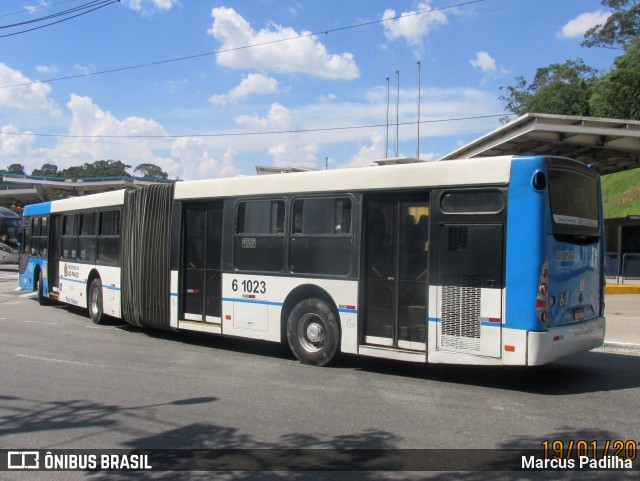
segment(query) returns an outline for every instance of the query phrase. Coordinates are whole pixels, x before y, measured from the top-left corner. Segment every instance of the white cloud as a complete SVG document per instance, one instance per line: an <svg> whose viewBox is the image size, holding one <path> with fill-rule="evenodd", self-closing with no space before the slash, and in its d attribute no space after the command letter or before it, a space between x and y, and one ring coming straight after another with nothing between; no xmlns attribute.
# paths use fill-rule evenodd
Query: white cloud
<svg viewBox="0 0 640 481"><path fill-rule="evenodd" d="M37 66L36 69L37 72L40 73L48 74L59 73L59 68L55 65L50 65L48 66Z"/></svg>
<svg viewBox="0 0 640 481"><path fill-rule="evenodd" d="M3 63L0 63L0 85L6 86L19 85L14 87L0 89L0 107L6 107L31 112L53 116L58 116L61 112L59 107L54 101L49 98L51 88L48 84L42 83L35 83L30 79L17 70L12 69Z"/></svg>
<svg viewBox="0 0 640 481"><path fill-rule="evenodd" d="M303 73L319 77L333 79L353 79L359 77L359 71L352 54L347 52L340 54L330 54L322 43L314 36L308 36L310 32L304 31L298 32L292 28L275 24L256 32L244 18L231 8L220 7L212 10L214 21L208 33L223 43L218 50L228 50L216 55L218 64L232 68L258 68L263 70L290 73ZM251 48L242 48L250 45L261 45ZM284 40L294 38L296 40Z"/></svg>
<svg viewBox="0 0 640 481"><path fill-rule="evenodd" d="M81 65L76 63L73 68L75 72L76 72L80 75L88 75L92 74L96 72L96 68L93 64L85 65Z"/></svg>
<svg viewBox="0 0 640 481"><path fill-rule="evenodd" d="M29 131L21 132L11 123L0 128L0 157L2 163L11 162L16 162L16 159L20 159L27 157L33 143L34 138Z"/></svg>
<svg viewBox="0 0 640 481"><path fill-rule="evenodd" d="M403 12L401 18L390 20L399 15L392 9L387 9L382 16L382 20L386 20L383 24L384 34L389 41L393 41L399 39L404 39L408 45L414 48L421 48L423 44L423 39L434 27L448 23L447 16L441 11L434 11L427 13L416 13L418 12L431 10L431 6L429 2L421 2L418 6L417 10L407 11Z"/></svg>
<svg viewBox="0 0 640 481"><path fill-rule="evenodd" d="M269 94L278 92L278 83L276 79L259 73L253 73L242 79L241 83L226 94L214 95L208 100L215 105L224 105L230 103L235 103L242 98L254 94Z"/></svg>
<svg viewBox="0 0 640 481"><path fill-rule="evenodd" d="M301 143L294 141L287 141L278 144L268 149L269 154L273 157L274 165L282 167L288 166L303 167L308 167L312 168L317 166L317 154L319 150L319 146L317 142Z"/></svg>
<svg viewBox="0 0 640 481"><path fill-rule="evenodd" d="M369 144L360 146L357 153L352 156L345 164L339 164L337 168L343 168L365 166L371 165L373 160L385 158L385 136L380 131L374 131L371 135Z"/></svg>
<svg viewBox="0 0 640 481"><path fill-rule="evenodd" d="M261 117L257 114L251 115L239 115L234 119L236 124L247 126L253 128L270 129L268 130L281 129L291 129L292 125L292 115L290 110L283 106L277 103L272 104L266 117Z"/></svg>
<svg viewBox="0 0 640 481"><path fill-rule="evenodd" d="M171 156L180 166L181 174L181 178L186 179L196 179L226 177L236 176L241 173L236 166L234 149L230 147L219 157L212 155L208 150L205 141L201 138L179 138L173 144L171 150Z"/></svg>
<svg viewBox="0 0 640 481"><path fill-rule="evenodd" d="M165 11L169 10L175 6L179 5L179 0L123 0L123 4L137 11L147 13L154 10L158 10Z"/></svg>
<svg viewBox="0 0 640 481"><path fill-rule="evenodd" d="M490 56L491 55L484 51L480 51L476 53L476 57L474 60L470 60L471 65L475 68L479 68L484 72L496 71L496 63L495 59Z"/></svg>
<svg viewBox="0 0 640 481"><path fill-rule="evenodd" d="M160 154L164 148L166 141L146 138L128 138L124 136L157 136L166 135L165 129L156 121L133 116L119 119L109 112L99 108L90 97L85 97L72 94L67 106L71 116L68 132L69 137L61 138L55 146L47 150L47 156L62 168L99 160L112 159L119 160L134 167L143 162L155 163L172 175L178 175L178 166L174 165Z"/></svg>
<svg viewBox="0 0 640 481"><path fill-rule="evenodd" d="M597 25L604 24L612 13L601 10L596 10L598 11L582 13L564 25L558 33L558 38L573 38L582 37L587 30Z"/></svg>

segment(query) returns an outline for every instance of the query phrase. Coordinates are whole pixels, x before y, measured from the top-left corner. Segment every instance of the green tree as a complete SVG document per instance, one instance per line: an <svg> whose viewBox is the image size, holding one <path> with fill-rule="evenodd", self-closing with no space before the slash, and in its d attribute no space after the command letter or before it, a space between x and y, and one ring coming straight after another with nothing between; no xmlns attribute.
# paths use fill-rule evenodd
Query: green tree
<svg viewBox="0 0 640 481"><path fill-rule="evenodd" d="M598 78L593 84L592 93L589 103L592 116L636 120L640 120L640 37L629 41L625 47L626 54L615 58L614 67L607 73Z"/></svg>
<svg viewBox="0 0 640 481"><path fill-rule="evenodd" d="M110 160L101 160L91 163L86 163L81 166L76 166L70 167L59 172L59 175L67 178L76 179L90 177L129 177L130 175L126 170L132 167L121 162L109 159Z"/></svg>
<svg viewBox="0 0 640 481"><path fill-rule="evenodd" d="M581 45L588 47L608 47L621 48L634 38L640 36L640 4L635 0L601 0L602 5L609 8L613 11L604 24L593 27L586 32L583 41Z"/></svg>
<svg viewBox="0 0 640 481"><path fill-rule="evenodd" d="M54 164L44 163L40 169L34 169L31 175L36 176L58 176L58 167Z"/></svg>
<svg viewBox="0 0 640 481"><path fill-rule="evenodd" d="M25 175L26 175L24 166L20 164L15 163L8 166L7 169L0 169L0 173L16 174Z"/></svg>
<svg viewBox="0 0 640 481"><path fill-rule="evenodd" d="M516 78L516 85L499 87L505 94L499 97L504 104L506 111L512 114L521 115L531 112L567 115L581 115L585 116L590 114L589 100L591 93L591 87L599 71L587 65L580 59L566 61L561 64L557 63L537 69L534 79L530 84L521 76ZM508 121L510 117L506 117L502 121Z"/></svg>
<svg viewBox="0 0 640 481"><path fill-rule="evenodd" d="M137 166L133 171L140 173L144 177L161 178L165 179L168 178L168 174L162 170L159 166L149 163L144 163Z"/></svg>

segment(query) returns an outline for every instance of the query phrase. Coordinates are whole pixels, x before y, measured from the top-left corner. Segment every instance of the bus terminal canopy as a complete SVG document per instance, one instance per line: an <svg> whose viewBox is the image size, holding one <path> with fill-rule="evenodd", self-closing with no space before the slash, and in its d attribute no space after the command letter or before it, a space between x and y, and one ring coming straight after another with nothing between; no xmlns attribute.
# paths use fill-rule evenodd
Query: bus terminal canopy
<svg viewBox="0 0 640 481"><path fill-rule="evenodd" d="M42 202L50 200L49 191L62 191L71 196L76 196L121 189L129 187L137 188L147 185L158 183L171 183L176 181L171 180L140 177L94 177L75 180L55 177L34 176L14 174L0 174L0 204L10 204L17 201L23 204L29 204Z"/></svg>
<svg viewBox="0 0 640 481"><path fill-rule="evenodd" d="M463 158L485 157L501 155L520 155L529 154L561 156L571 158L592 166L601 175L640 167L640 121L529 113L446 155L438 160L449 160Z"/></svg>

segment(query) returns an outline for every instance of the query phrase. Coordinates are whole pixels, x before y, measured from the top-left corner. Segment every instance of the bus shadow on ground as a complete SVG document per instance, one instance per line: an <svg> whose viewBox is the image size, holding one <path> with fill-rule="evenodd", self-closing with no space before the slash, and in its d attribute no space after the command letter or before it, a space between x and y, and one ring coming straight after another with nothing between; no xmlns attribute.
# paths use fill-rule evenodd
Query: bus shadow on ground
<svg viewBox="0 0 640 481"><path fill-rule="evenodd" d="M337 356L328 366L318 369L357 370L381 374L442 382L453 383L555 396L628 389L640 387L640 357L634 353L626 353L596 350L540 366L479 366L436 364L424 364L341 354ZM296 362L287 344L228 337L187 331L168 331L140 328L124 324L123 320L108 318L106 324L128 331L143 333L149 336L166 341L219 349L254 356L264 356L285 361ZM86 318L86 310L71 306L59 305L70 312Z"/></svg>

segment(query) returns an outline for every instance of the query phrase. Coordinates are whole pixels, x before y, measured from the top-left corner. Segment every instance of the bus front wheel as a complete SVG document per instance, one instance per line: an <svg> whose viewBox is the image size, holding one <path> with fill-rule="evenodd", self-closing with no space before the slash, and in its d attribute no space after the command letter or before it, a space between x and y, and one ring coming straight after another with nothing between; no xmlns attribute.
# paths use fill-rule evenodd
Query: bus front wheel
<svg viewBox="0 0 640 481"><path fill-rule="evenodd" d="M38 279L38 300L40 305L47 305L50 303L50 299L44 295L44 291L43 278L42 271L40 271Z"/></svg>
<svg viewBox="0 0 640 481"><path fill-rule="evenodd" d="M88 296L88 305L89 315L94 324L100 324L104 321L103 310L103 300L101 279L95 278L90 284Z"/></svg>
<svg viewBox="0 0 640 481"><path fill-rule="evenodd" d="M287 337L290 348L297 359L304 364L322 366L330 362L337 350L339 345L340 332L337 318L334 311L328 303L320 299L305 299L297 304L290 313L287 324Z"/></svg>

